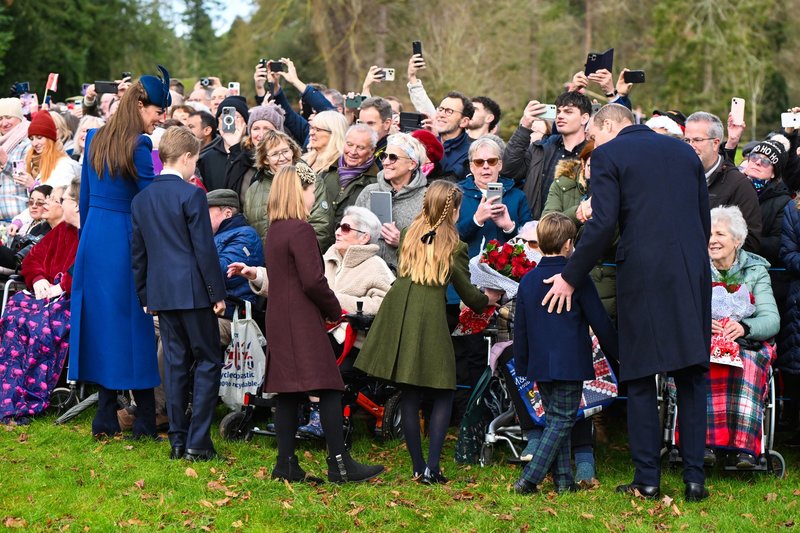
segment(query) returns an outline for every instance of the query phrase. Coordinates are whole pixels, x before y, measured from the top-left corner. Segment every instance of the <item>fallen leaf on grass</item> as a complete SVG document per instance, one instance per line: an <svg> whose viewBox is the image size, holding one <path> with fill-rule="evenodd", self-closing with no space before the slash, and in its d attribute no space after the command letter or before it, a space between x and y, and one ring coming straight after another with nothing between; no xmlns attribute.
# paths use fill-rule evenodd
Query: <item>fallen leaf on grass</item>
<svg viewBox="0 0 800 533"><path fill-rule="evenodd" d="M800 496L800 489L797 489L793 491L793 495L796 496Z"/></svg>
<svg viewBox="0 0 800 533"><path fill-rule="evenodd" d="M303 455L305 459L310 460L308 461L313 461L314 458L310 451L306 450Z"/></svg>
<svg viewBox="0 0 800 533"><path fill-rule="evenodd" d="M355 505L355 501L350 504L356 506L345 514L349 516L354 517L358 515L360 513L365 510L365 507Z"/></svg>
<svg viewBox="0 0 800 533"><path fill-rule="evenodd" d="M294 493L294 490L288 480L284 479L283 481L285 486L290 492Z"/></svg>
<svg viewBox="0 0 800 533"><path fill-rule="evenodd" d="M290 500L281 500L281 502L282 506L286 509L293 509L293 507Z"/></svg>
<svg viewBox="0 0 800 533"><path fill-rule="evenodd" d="M209 508L213 508L214 506L210 501L204 500L200 500L199 503L203 506Z"/></svg>
<svg viewBox="0 0 800 533"><path fill-rule="evenodd" d="M766 502L773 502L777 500L778 495L775 493L767 493L764 498Z"/></svg>
<svg viewBox="0 0 800 533"><path fill-rule="evenodd" d="M783 525L788 528L794 527L795 523L793 520L792 520L785 522Z"/></svg>
<svg viewBox="0 0 800 533"><path fill-rule="evenodd" d="M354 521L354 526L358 528L362 527L363 523L357 518L355 518Z"/></svg>
<svg viewBox="0 0 800 533"><path fill-rule="evenodd" d="M134 446L132 445L126 445L124 448L124 449L129 451L134 449Z"/></svg>
<svg viewBox="0 0 800 533"><path fill-rule="evenodd" d="M266 468L264 467L260 467L256 473L255 472L254 477L257 479L264 479L266 476Z"/></svg>
<svg viewBox="0 0 800 533"><path fill-rule="evenodd" d="M241 520L237 520L230 525L235 528L241 528L245 525L244 524Z"/></svg>
<svg viewBox="0 0 800 533"><path fill-rule="evenodd" d="M673 500L670 496L666 495L661 499L661 503L666 507L668 507L673 504Z"/></svg>
<svg viewBox="0 0 800 533"><path fill-rule="evenodd" d="M501 514L496 517L500 520L507 521L513 521L514 519L513 515L509 514Z"/></svg>
<svg viewBox="0 0 800 533"><path fill-rule="evenodd" d="M187 467L185 471L185 475L192 478L197 478L198 476L197 472L192 468L191 467Z"/></svg>
<svg viewBox="0 0 800 533"><path fill-rule="evenodd" d="M25 519L13 517L8 517L4 519L3 526L10 528L27 528L27 522Z"/></svg>
<svg viewBox="0 0 800 533"><path fill-rule="evenodd" d="M219 482L217 481L211 481L207 483L207 488L211 490L218 490L223 491L227 490L227 487L226 487Z"/></svg>
<svg viewBox="0 0 800 533"><path fill-rule="evenodd" d="M548 513L555 517L556 516L558 516L557 512L551 507L547 507L543 509L543 510Z"/></svg>
<svg viewBox="0 0 800 533"><path fill-rule="evenodd" d="M680 511L676 504L672 504L672 509L673 513L677 516L681 516L682 513Z"/></svg>
<svg viewBox="0 0 800 533"><path fill-rule="evenodd" d="M141 520L135 519L130 519L126 521L121 523L120 525L125 526L125 525L130 526L144 526L145 524L146 523Z"/></svg>
<svg viewBox="0 0 800 533"><path fill-rule="evenodd" d="M19 435L18 442L22 443L26 443L28 440L28 434L23 432Z"/></svg>
<svg viewBox="0 0 800 533"><path fill-rule="evenodd" d="M216 506L220 507L228 505L230 502L231 501L230 498L226 498L219 500L215 501Z"/></svg>
<svg viewBox="0 0 800 533"><path fill-rule="evenodd" d="M143 490L145 485L145 481L142 479L135 481L134 485L138 488L138 489Z"/></svg>
<svg viewBox="0 0 800 533"><path fill-rule="evenodd" d="M589 520L593 519L596 517L592 514L588 513L583 512L585 513L581 513L580 517Z"/></svg>
<svg viewBox="0 0 800 533"><path fill-rule="evenodd" d="M467 491L463 491L457 493L453 495L453 499L457 501L469 501L473 500L476 496L472 493Z"/></svg>

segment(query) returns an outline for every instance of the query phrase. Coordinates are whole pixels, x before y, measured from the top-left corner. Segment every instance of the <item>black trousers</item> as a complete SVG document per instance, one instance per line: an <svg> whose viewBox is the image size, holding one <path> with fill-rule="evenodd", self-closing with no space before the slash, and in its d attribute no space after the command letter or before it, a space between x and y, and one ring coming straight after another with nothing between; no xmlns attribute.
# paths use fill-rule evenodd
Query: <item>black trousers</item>
<svg viewBox="0 0 800 533"><path fill-rule="evenodd" d="M159 311L160 332L164 351L164 371L167 414L169 418L169 438L172 446L196 450L213 450L210 429L218 398L222 363L222 356L217 319L211 308L170 311ZM190 389L192 393L192 413L190 419L186 413ZM194 375L191 381L191 369L194 364Z"/></svg>
<svg viewBox="0 0 800 533"><path fill-rule="evenodd" d="M630 451L635 468L633 483L644 485L660 486L660 452L662 445L662 429L659 418L655 376L648 376L628 381L628 411L627 415ZM684 482L704 483L703 459L706 437L706 420L707 370L701 367L695 366L668 373L674 379L677 391L678 422L680 430L681 454L684 466Z"/></svg>

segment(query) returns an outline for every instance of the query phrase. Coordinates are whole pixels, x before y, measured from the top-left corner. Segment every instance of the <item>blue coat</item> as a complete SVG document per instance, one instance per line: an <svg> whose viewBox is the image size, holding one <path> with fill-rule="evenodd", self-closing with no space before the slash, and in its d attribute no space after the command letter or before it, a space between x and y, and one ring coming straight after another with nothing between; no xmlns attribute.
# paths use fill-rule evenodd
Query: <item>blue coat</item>
<svg viewBox="0 0 800 533"><path fill-rule="evenodd" d="M787 273L791 278L788 297L786 303L786 313L784 325L784 330L778 344L778 357L777 366L788 373L800 374L800 213L797 203L794 199L786 205L783 212L783 226L780 251L780 258L786 267Z"/></svg>
<svg viewBox="0 0 800 533"><path fill-rule="evenodd" d="M226 296L225 281L221 271L212 232L206 196L202 189L188 183L175 174L162 174L156 178L151 186L132 201L132 265L137 294L142 306L146 306L150 311L172 311L209 308Z"/></svg>
<svg viewBox="0 0 800 533"><path fill-rule="evenodd" d="M260 237L254 228L248 225L242 214L237 214L221 223L214 237L221 272L226 276L228 265L234 262L242 262L249 266L264 266L263 244ZM225 285L228 296L234 296L252 303L256 302L256 296L250 288L248 281L243 276L234 276L229 278L225 277ZM227 305L224 317L232 318L235 306Z"/></svg>
<svg viewBox="0 0 800 533"><path fill-rule="evenodd" d="M563 271L563 279L574 287L579 287L613 240L617 223L620 234L615 259L617 266L617 295L620 360L620 379L625 381L698 365L708 369L711 331L711 278L707 247L710 235L710 222L708 192L703 167L693 150L685 143L656 133L643 125L631 125L622 129L616 138L595 149L592 154L593 217L585 224L583 234L576 250Z"/></svg>
<svg viewBox="0 0 800 533"><path fill-rule="evenodd" d="M136 296L131 265L131 201L138 192L152 183L154 176L151 154L152 142L145 134L138 137L133 154L138 179L134 181L105 172L101 178L90 165L92 140L97 130L92 130L87 134L82 172L80 199L81 234L73 272L73 289L71 303L71 318L69 379L97 383L109 389L144 389L157 386L160 382L156 354L156 343L152 317L144 313Z"/></svg>
<svg viewBox="0 0 800 533"><path fill-rule="evenodd" d="M444 151L444 155L440 162L442 174L450 174L455 176L455 181L460 180L465 178L469 172L468 167L468 152L473 140L468 136L466 130L463 130L461 134L455 138L443 141Z"/></svg>
<svg viewBox="0 0 800 533"><path fill-rule="evenodd" d="M521 280L517 297L514 327L514 352L516 368L533 381L581 381L595 379L595 374L592 359L592 344L589 332L590 325L598 338L606 356L617 359L618 355L618 344L616 331L604 308L594 285L590 279L586 279L573 294L571 311L559 313L547 313L547 308L540 305L550 286L542 281L561 272L568 260L561 256L542 257L539 264Z"/></svg>

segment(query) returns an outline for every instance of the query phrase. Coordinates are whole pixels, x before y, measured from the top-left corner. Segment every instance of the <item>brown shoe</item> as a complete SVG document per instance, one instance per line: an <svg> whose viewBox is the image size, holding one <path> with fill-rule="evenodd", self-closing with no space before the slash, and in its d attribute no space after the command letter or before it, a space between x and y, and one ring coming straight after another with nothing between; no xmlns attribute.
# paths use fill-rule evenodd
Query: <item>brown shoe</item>
<svg viewBox="0 0 800 533"><path fill-rule="evenodd" d="M155 419L156 427L158 431L167 431L169 428L169 420L167 414L157 414Z"/></svg>
<svg viewBox="0 0 800 533"><path fill-rule="evenodd" d="M127 431L131 430L136 419L135 415L131 413L125 408L117 410L117 416L121 430L123 431Z"/></svg>

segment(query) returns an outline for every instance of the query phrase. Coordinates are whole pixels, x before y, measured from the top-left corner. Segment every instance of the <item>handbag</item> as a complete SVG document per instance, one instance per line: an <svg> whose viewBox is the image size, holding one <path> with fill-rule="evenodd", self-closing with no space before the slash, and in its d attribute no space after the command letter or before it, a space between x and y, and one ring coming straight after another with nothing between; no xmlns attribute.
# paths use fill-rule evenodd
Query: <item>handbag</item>
<svg viewBox="0 0 800 533"><path fill-rule="evenodd" d="M245 316L242 320L239 316L240 310L237 305L232 319L231 330L231 340L226 350L221 375L219 394L223 402L231 409L239 409L243 404L246 393L256 394L262 385L266 368L266 340L252 315L250 302L245 301Z"/></svg>

